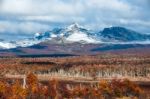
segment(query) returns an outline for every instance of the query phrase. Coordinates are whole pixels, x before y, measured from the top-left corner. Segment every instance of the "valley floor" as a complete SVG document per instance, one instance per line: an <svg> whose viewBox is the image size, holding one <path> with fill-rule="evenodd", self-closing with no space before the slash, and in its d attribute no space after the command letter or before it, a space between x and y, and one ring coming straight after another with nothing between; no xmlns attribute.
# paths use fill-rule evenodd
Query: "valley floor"
<svg viewBox="0 0 150 99"><path fill-rule="evenodd" d="M37 76L38 81L42 82L43 83L47 83L51 80L55 80L54 79L63 83L73 85L80 84L84 85L84 84L89 86L92 84L96 84L100 82L101 80L112 81L115 79L118 80L128 79L138 85L143 89L146 96L149 97L150 91L150 56L148 55L124 55L104 54L100 54L102 55L90 56L75 56L56 58L49 58L51 57L43 58L0 58L0 76L1 80L9 80L9 82L18 79L22 82L26 79L26 75L32 72L33 73ZM148 98L142 98L145 99L150 99Z"/></svg>

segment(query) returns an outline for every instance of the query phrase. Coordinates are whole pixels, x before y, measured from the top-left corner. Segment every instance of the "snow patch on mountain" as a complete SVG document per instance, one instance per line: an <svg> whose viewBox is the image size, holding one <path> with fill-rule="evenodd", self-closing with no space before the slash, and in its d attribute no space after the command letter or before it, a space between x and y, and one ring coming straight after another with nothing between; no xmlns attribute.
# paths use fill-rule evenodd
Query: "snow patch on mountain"
<svg viewBox="0 0 150 99"><path fill-rule="evenodd" d="M9 41L0 42L0 48L3 49L7 49L19 47L26 47L34 45L39 43L42 42L34 39L26 39L24 40L17 41L13 41L7 42Z"/></svg>
<svg viewBox="0 0 150 99"><path fill-rule="evenodd" d="M75 42L84 41L89 43L93 43L97 42L93 39L89 37L85 34L82 32L76 32L72 34L65 39L68 41Z"/></svg>
<svg viewBox="0 0 150 99"><path fill-rule="evenodd" d="M14 48L17 47L13 44L8 42L0 42L0 48L3 49L7 49Z"/></svg>
<svg viewBox="0 0 150 99"><path fill-rule="evenodd" d="M27 39L19 42L16 42L15 46L16 45L18 47L26 47L34 45L39 43L42 42L34 39Z"/></svg>
<svg viewBox="0 0 150 99"><path fill-rule="evenodd" d="M56 38L57 36L58 35L52 34L51 33L51 38Z"/></svg>

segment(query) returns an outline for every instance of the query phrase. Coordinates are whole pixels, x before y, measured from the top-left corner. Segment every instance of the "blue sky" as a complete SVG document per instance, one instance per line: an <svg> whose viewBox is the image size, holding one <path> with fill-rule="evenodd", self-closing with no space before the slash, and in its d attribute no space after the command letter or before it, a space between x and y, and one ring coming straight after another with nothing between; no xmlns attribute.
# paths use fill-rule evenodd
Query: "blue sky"
<svg viewBox="0 0 150 99"><path fill-rule="evenodd" d="M150 0L0 0L0 38L10 37L16 38L20 38L32 35L36 32L41 32L49 30L55 27L63 27L68 25L74 22L76 22L90 29L101 30L105 27L116 26L121 26L129 28L142 33L150 33L150 12L149 14L150 8Z"/></svg>

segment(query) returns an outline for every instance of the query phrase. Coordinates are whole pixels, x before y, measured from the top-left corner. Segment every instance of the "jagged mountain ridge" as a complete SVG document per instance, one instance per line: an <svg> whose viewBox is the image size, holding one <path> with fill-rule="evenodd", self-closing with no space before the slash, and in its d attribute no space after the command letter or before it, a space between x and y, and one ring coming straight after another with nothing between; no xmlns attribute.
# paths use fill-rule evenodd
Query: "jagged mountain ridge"
<svg viewBox="0 0 150 99"><path fill-rule="evenodd" d="M76 23L64 28L55 28L49 31L48 31L41 33L35 33L34 37L28 38L20 41L16 41L6 42L3 40L0 41L0 49L7 49L21 47L26 47L41 43L42 42L50 42L55 44L73 43L77 42L82 44L86 44L91 43L91 44L112 43L135 43L133 42L139 43L144 42L142 43L143 45L146 41L148 43L150 39L150 35L142 34L129 29L127 29L123 27L115 27L105 28L101 31L99 32L95 32L91 30L89 30L81 26Z"/></svg>
<svg viewBox="0 0 150 99"><path fill-rule="evenodd" d="M91 33L93 32L82 27L75 23L76 24L73 24L65 28L56 28L51 31L48 31L44 33L36 33L35 38L39 40L47 39L48 40L52 40L50 41L57 39L57 41L59 40L65 43L80 42L91 43L95 43L99 40L96 40L96 38L93 34L95 33Z"/></svg>

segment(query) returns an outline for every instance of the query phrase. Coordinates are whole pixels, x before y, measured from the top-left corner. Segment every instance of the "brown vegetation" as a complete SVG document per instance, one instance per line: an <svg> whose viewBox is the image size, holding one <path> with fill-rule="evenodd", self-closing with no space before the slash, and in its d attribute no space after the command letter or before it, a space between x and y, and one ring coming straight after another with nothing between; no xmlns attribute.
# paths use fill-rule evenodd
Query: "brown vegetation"
<svg viewBox="0 0 150 99"><path fill-rule="evenodd" d="M88 78L92 77L93 79L106 78L118 77L133 78L143 77L144 78L149 78L150 76L150 57L137 56L129 55L124 56L106 55L102 55L100 56L80 56L76 57L56 58L1 58L0 61L0 74L1 76L5 76L6 74L17 75L15 74L21 75L26 74L30 72L33 72L37 74L44 74L52 76L58 76L77 77L83 77Z"/></svg>
<svg viewBox="0 0 150 99"><path fill-rule="evenodd" d="M150 81L150 56L130 55L123 55L125 56L118 55L104 54L106 55L88 56L79 56L60 58L0 58L0 78L2 79L0 82L0 94L3 99L14 99L48 99L46 98L52 99L55 97L58 99L62 99L59 97L64 97L73 99L77 98L86 99L110 99L111 96L114 99L117 97L137 97L143 99L147 99L145 95L150 95L150 87L143 86L143 82L146 83ZM22 82L22 80L18 80L14 82L15 79L13 77L19 78L19 75L23 77L28 74L27 78L26 76L27 81L25 85ZM140 87L130 81L136 81L136 83L140 83ZM142 95L143 91L139 88L144 88L144 96ZM46 83L40 80L42 79L46 80ZM7 80L9 74L11 79ZM67 79L73 79L72 82ZM35 74L29 74L30 72ZM149 82L147 86L150 86ZM123 79L127 78L130 80ZM55 80L51 80L54 78ZM56 78L62 78L61 79Z"/></svg>
<svg viewBox="0 0 150 99"><path fill-rule="evenodd" d="M51 80L47 83L45 84L41 83L38 81L36 76L32 73L31 73L27 75L26 81L27 83L25 87L22 86L24 85L20 82L22 81L17 80L12 83L10 83L7 81L0 81L0 99L65 99L78 99L76 98L85 99L112 99L124 97L129 97L133 99L133 97L136 99L136 98L140 99L144 99L143 90L137 85L126 79L122 80L118 80L114 79L110 81L104 80L99 81L99 83L91 84L88 85L84 84L67 84L60 82L56 80Z"/></svg>

